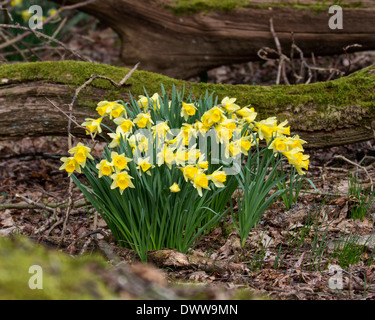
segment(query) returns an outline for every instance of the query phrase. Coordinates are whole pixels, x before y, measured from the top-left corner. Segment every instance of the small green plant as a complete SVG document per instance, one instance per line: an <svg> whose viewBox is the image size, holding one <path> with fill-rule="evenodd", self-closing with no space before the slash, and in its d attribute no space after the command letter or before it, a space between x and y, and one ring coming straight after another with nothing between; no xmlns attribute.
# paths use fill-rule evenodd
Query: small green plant
<svg viewBox="0 0 375 320"><path fill-rule="evenodd" d="M332 257L337 259L339 264L342 268L346 268L352 265L356 264L361 261L361 256L366 250L366 244L359 244L359 236L355 234L347 236L343 242L336 244L333 252Z"/></svg>
<svg viewBox="0 0 375 320"><path fill-rule="evenodd" d="M282 244L280 244L279 247L279 249L277 254L275 258L274 265L274 269L277 270L281 266L283 262L285 257L286 257L286 255L285 253L281 259Z"/></svg>
<svg viewBox="0 0 375 320"><path fill-rule="evenodd" d="M315 186L313 182L309 179L297 173L295 167L291 165L291 171L289 175L290 177L289 181L286 181L286 179L281 180L277 185L278 190L283 190L281 195L281 199L282 199L286 209L288 211L294 203L297 203L300 193L303 189L306 184L310 184L316 191L318 191ZM281 163L281 168L280 172L281 176L286 175L282 161Z"/></svg>
<svg viewBox="0 0 375 320"><path fill-rule="evenodd" d="M284 190L279 190L270 195L270 191L274 189L287 176L277 177L277 166L282 161L282 157L275 158L273 152L268 149L259 150L259 146L257 146L257 150L248 156L247 162L243 169L237 177L239 185L243 193L242 197L238 196L237 202L238 206L238 211L235 215L232 207L232 217L233 223L240 236L242 248L244 244L251 229L255 227L264 213Z"/></svg>
<svg viewBox="0 0 375 320"><path fill-rule="evenodd" d="M303 245L307 241L308 237L310 237L314 230L319 229L319 216L321 215L323 207L326 202L328 197L326 196L320 203L316 208L315 203L311 207L315 209L310 209L306 218L301 228L297 228L299 229L290 236L288 243L288 247L292 247L296 246L296 250L295 255L299 254L299 251Z"/></svg>
<svg viewBox="0 0 375 320"><path fill-rule="evenodd" d="M348 218L357 219L362 219L366 216L373 206L374 204L375 191L371 190L371 188L366 191L363 186L355 175L352 175L349 179L348 185L349 183L348 197L349 199Z"/></svg>
<svg viewBox="0 0 375 320"><path fill-rule="evenodd" d="M324 222L327 216L327 212L326 212L320 225L316 225L316 227L314 231L314 236L310 252L310 268L309 266L310 271L315 269L316 270L321 270L322 266L322 262L325 251L326 252L328 245L328 239L329 241L328 234L329 224L323 229Z"/></svg>

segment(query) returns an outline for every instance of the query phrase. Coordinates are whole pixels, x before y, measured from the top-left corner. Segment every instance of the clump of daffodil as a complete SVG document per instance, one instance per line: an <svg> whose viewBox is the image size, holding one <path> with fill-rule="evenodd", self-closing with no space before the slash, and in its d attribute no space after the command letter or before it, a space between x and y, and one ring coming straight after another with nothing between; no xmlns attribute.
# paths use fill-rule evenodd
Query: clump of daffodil
<svg viewBox="0 0 375 320"><path fill-rule="evenodd" d="M140 174L152 175L152 170L155 166L147 154L152 146L159 145L155 158L157 167L165 165L170 170L180 169L185 182L191 182L201 196L203 189L209 189L210 180L216 188L225 188L226 176L224 171L215 171L206 173L209 166L209 162L197 147L196 140L199 135L204 136L211 130L215 130L216 142L222 145L226 157L248 156L251 148L264 139L276 157L278 153L288 159L289 163L295 166L299 174L304 174L308 168L308 156L303 155L303 149L302 145L307 142L296 136L290 137L290 127L287 127L287 120L278 124L276 116L256 121L257 113L252 107L246 106L242 107L236 103L236 98L224 97L219 104L201 112L202 117L191 120L197 113L199 107L196 103L183 101L173 106L180 105L180 116L186 121L181 124L179 133L172 138L170 123L171 119L165 118L154 118L152 110L158 113L162 112L161 105L161 97L156 93L149 97L140 95L136 103L142 111L129 117L125 104L119 101L103 101L99 102L96 109L101 118L95 119L87 119L83 124L94 136L102 131L100 126L103 118L109 118L117 126L115 131L107 134L113 139L108 146L112 149L119 148L122 142L127 142L131 148L132 154L127 155L113 151L110 159L100 162L97 167L99 174L108 176L114 172L118 173L124 170L129 170L128 164L133 156L137 155L136 168ZM87 157L92 158L89 154L90 150L79 143L75 148L68 151L74 155L75 162L69 161L69 170L79 167L84 167ZM150 135L145 135L138 132L133 135L135 128L150 130ZM168 108L171 109L172 101L168 101Z"/></svg>
<svg viewBox="0 0 375 320"><path fill-rule="evenodd" d="M174 88L170 99L163 87L161 94L155 93L151 96L146 93L128 101L100 101L96 108L98 119L87 118L82 125L86 132L94 137L105 129L103 137L107 142L101 157L94 158L89 147L81 143L68 150L71 156L62 158L61 170L65 170L106 221L119 243L136 250L144 262L147 258L147 251L172 248L185 252L208 230L218 224L230 208L229 203L234 191L240 187L244 192L243 200L238 199L238 222L235 227L240 232L242 244L247 239L249 224L247 219L255 209L257 218L282 191L269 192L281 181L278 169L283 162L287 162L293 167L293 177L306 174L309 164L309 156L304 154L303 146L306 142L297 135L292 135L287 120L279 122L276 116L259 120L259 115L249 102L244 106L234 97L220 97L206 96L195 101L191 93L186 99ZM74 172L83 173L86 177L89 186L80 182Z"/></svg>

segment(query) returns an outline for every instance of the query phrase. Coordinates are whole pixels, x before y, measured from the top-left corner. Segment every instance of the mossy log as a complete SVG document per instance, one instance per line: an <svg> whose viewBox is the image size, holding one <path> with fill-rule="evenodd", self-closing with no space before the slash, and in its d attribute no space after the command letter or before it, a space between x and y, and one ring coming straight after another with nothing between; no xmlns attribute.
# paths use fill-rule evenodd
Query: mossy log
<svg viewBox="0 0 375 320"><path fill-rule="evenodd" d="M57 252L55 248L47 250L44 246L34 244L26 238L18 237L11 239L0 237L0 299L21 300L27 299L36 300L51 300L116 299L120 298L127 299L155 299L164 297L155 295L156 284L146 282L134 274L127 266L123 266L123 270L110 268L106 260L98 254L83 257L73 258L63 253ZM36 265L39 269L29 269ZM164 293L168 288L160 288ZM118 287L121 282L127 285ZM154 296L148 295L153 291ZM39 274L39 279L35 278Z"/></svg>
<svg viewBox="0 0 375 320"><path fill-rule="evenodd" d="M111 246L105 242L96 241L100 253L72 257L55 249L54 242L46 241L45 246L33 243L24 237L18 236L11 239L0 237L0 299L15 300L73 300L130 299L141 300L139 305L143 306L142 300L211 300L213 296L209 286L205 287L200 286L195 288L188 283L177 286L168 283L166 274L152 265L137 263L128 264L113 251ZM178 268L182 267L176 257L180 255L187 259L183 254L175 252L173 258L171 249L153 252L161 266L169 266L169 268ZM263 300L269 298L252 290L246 289L236 289L227 294L228 299L239 300ZM204 258L197 264L196 259L185 267L189 267L193 270L198 266L202 269L211 271L210 266L216 271L220 268L208 264L203 266ZM222 271L233 270L234 263L230 263L221 267ZM216 286L214 290L222 290ZM41 244L45 240L41 238Z"/></svg>
<svg viewBox="0 0 375 320"><path fill-rule="evenodd" d="M236 102L241 106L252 105L258 113L258 120L275 115L281 121L287 119L292 127L292 134L298 134L308 141L308 148L318 148L346 144L372 139L374 135L372 127L375 116L375 64L343 78L327 82L286 86L282 85L264 87L260 86L193 83L166 77L161 75L143 71L135 71L127 81L128 87L115 88L110 82L103 79L96 79L89 86L82 90L74 106L73 114L80 124L87 117L97 117L95 110L97 103L102 100L129 100L129 92L136 97L144 92L144 88L149 93L160 92L161 84L170 92L174 84L177 89L191 91L195 98L214 91L220 100L226 96L238 98ZM94 74L110 77L118 82L128 73L129 69L84 62L62 61L60 62L43 62L0 65L0 140L31 136L66 135L68 120L66 116L53 107L47 98L54 102L67 113L76 88L81 85ZM73 127L71 133L77 136L85 136L84 130L79 127Z"/></svg>
<svg viewBox="0 0 375 320"><path fill-rule="evenodd" d="M353 44L362 44L361 50L375 49L375 8L372 0L344 0L339 2L343 10L343 29L329 29L329 18L329 6L339 3L334 0L325 1L305 0L204 0L100 0L80 8L115 30L122 41L121 58L125 66L129 67L140 61L142 69L178 78L186 79L212 68L227 64L258 60L257 51L263 47L276 47L270 29L270 17L285 53L289 53L292 41L291 33L293 32L295 41L307 57L312 52L317 55L343 54L343 47ZM72 4L82 2L82 0L54 0L55 2Z"/></svg>

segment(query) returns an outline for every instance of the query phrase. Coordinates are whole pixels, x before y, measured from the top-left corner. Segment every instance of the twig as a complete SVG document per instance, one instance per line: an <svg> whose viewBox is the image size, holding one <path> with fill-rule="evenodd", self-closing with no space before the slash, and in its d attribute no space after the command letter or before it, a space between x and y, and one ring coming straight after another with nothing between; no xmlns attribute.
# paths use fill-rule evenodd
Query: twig
<svg viewBox="0 0 375 320"><path fill-rule="evenodd" d="M14 25L0 24L0 28L6 28L24 30L30 30L37 36L45 38L53 42L58 44L65 49L82 60L88 62L92 62L90 59L83 56L79 53L74 50L71 49L63 43L62 42L47 35L38 31L29 29L29 28L17 25ZM15 38L11 41L9 41L5 44L10 45L11 45L21 40L13 41L14 40L18 38ZM0 50L5 46L1 45L0 45Z"/></svg>
<svg viewBox="0 0 375 320"><path fill-rule="evenodd" d="M16 44L12 44L11 46L16 50L16 52L20 54L24 60L25 61L29 61L27 57L24 54L18 47ZM0 30L0 35L5 41L9 41L9 40L8 36L4 34L2 30Z"/></svg>
<svg viewBox="0 0 375 320"><path fill-rule="evenodd" d="M280 79L282 75L283 78L285 83L288 85L290 84L287 78L285 70L285 61L290 61L290 59L282 53L280 42L278 38L274 29L272 16L270 19L270 30L275 42L275 43L279 57L278 73L277 74L276 84L280 84Z"/></svg>
<svg viewBox="0 0 375 320"><path fill-rule="evenodd" d="M73 107L76 100L81 91L82 90L91 83L94 79L99 78L105 79L109 81L114 85L118 87L124 86L126 81L137 68L139 64L138 62L127 74L118 84L110 78L104 76L92 75L88 80L75 90L75 93L71 102L69 105L68 126L67 132L68 136L68 143L69 149L72 148L71 123L73 122ZM74 180L70 179L68 191L68 203L64 221L63 228L61 235L61 239L64 238L70 213L72 210L73 201L72 200L73 181ZM89 131L95 146L95 141L93 136L91 132L85 128L85 130ZM63 111L56 106L50 101L51 103L61 111Z"/></svg>
<svg viewBox="0 0 375 320"><path fill-rule="evenodd" d="M341 155L335 155L332 159L325 164L324 167L328 165L330 163L335 159L340 159L345 161L361 169L365 172L369 179L371 184L371 191L373 191L373 182L371 177L366 167L362 166L359 164L350 160L345 157Z"/></svg>
<svg viewBox="0 0 375 320"><path fill-rule="evenodd" d="M13 209L21 210L24 209L38 209L47 210L53 213L55 208L59 208L63 209L67 207L66 203L59 204L45 203L42 204L34 202L31 200L29 198L27 202L25 199L26 203L20 202L22 203L10 203L0 204L0 210ZM75 202L73 207L76 209L83 208L81 207L91 206L91 204L85 201L83 202ZM51 210L47 209L45 208L50 208Z"/></svg>
<svg viewBox="0 0 375 320"><path fill-rule="evenodd" d="M20 198L26 202L35 206L41 209L49 211L53 213L55 212L55 210L51 208L36 202L32 200L22 196L18 194L14 195L19 198Z"/></svg>
<svg viewBox="0 0 375 320"><path fill-rule="evenodd" d="M52 231L53 230L58 226L62 224L64 220L65 219L61 218L55 222L56 223L52 225L50 229L46 232L46 236L50 236L49 235Z"/></svg>
<svg viewBox="0 0 375 320"><path fill-rule="evenodd" d="M350 70L351 64L351 60L349 55L347 51L349 48L358 47L356 48L360 48L363 46L360 44L351 44L353 45L349 45L343 48L343 50L345 53L346 57L348 60L348 66L345 72L345 74L348 74Z"/></svg>
<svg viewBox="0 0 375 320"><path fill-rule="evenodd" d="M12 16L7 8L3 8L2 6L8 2L3 2L5 3L0 3L0 10L5 11L10 19L12 21L13 21L13 17Z"/></svg>
<svg viewBox="0 0 375 320"><path fill-rule="evenodd" d="M16 158L22 158L33 157L31 158L39 157L51 159L60 159L60 158L68 155L63 154L52 154L40 152L24 152L22 153L12 154L0 155L0 159L4 160Z"/></svg>
<svg viewBox="0 0 375 320"><path fill-rule="evenodd" d="M46 97L45 97L53 106L66 116L68 119L79 127L90 133L91 138L94 142L94 138L91 131L82 126L72 117L66 113L59 107L56 104Z"/></svg>

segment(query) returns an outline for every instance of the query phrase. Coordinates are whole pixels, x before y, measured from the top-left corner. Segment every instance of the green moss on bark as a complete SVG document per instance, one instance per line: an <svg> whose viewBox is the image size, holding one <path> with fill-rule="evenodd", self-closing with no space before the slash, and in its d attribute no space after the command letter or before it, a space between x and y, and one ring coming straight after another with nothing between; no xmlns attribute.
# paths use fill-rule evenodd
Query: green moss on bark
<svg viewBox="0 0 375 320"><path fill-rule="evenodd" d="M55 300L62 299L107 299L114 298L115 294L110 291L98 272L100 270L103 272L107 268L104 260L97 256L84 257L76 259L71 258L67 255L38 246L23 238L17 238L11 241L4 238L0 238L0 299L20 300L29 299L51 299ZM29 280L34 274L29 272L29 268L35 265L42 267L42 289L30 289L29 284Z"/></svg>
<svg viewBox="0 0 375 320"><path fill-rule="evenodd" d="M111 100L120 99L130 92L136 97L146 91L150 94L160 91L162 83L167 91L171 91L173 84L181 91L185 86L187 92L191 91L195 97L214 92L221 99L226 96L238 98L236 103L242 106L251 105L255 108L261 118L277 115L280 120L288 119L293 127L303 130L317 130L334 129L339 126L353 124L363 125L375 117L375 64L350 75L333 81L316 83L305 85L283 85L265 86L192 83L144 71L135 71L128 81L131 86L122 88L116 88L107 81L102 79L93 80L92 86L103 90L103 96L101 100ZM111 77L114 81L119 81L128 73L129 69L100 64L71 61L57 61L15 64L4 64L0 66L0 86L7 81L16 82L42 80L48 82L66 84L74 89L82 84L93 74ZM80 106L95 109L97 101L92 101L86 93L79 101Z"/></svg>
<svg viewBox="0 0 375 320"><path fill-rule="evenodd" d="M203 12L207 13L216 10L229 12L235 9L247 8L266 9L270 7L281 8L287 7L299 10L310 10L314 12L320 12L328 9L332 5L339 5L344 8L359 8L364 7L361 1L331 0L316 1L315 3L307 4L301 3L298 1L276 1L260 3L249 0L172 0L164 6L173 13L177 15L185 14L189 15Z"/></svg>

